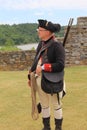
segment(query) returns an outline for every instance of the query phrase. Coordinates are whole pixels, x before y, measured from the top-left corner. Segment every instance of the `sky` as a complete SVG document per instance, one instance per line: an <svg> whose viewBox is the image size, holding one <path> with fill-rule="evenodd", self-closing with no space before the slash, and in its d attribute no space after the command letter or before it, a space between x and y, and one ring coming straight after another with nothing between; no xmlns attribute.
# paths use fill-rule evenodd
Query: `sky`
<svg viewBox="0 0 87 130"><path fill-rule="evenodd" d="M38 23L38 19L45 19L49 21L51 21L55 23L60 23L62 25L67 25L70 18L74 18L74 20L73 24L76 24L77 22L77 18L80 17L87 17L87 0L0 0L0 24L10 24L10 25L14 24L29 23Z"/></svg>

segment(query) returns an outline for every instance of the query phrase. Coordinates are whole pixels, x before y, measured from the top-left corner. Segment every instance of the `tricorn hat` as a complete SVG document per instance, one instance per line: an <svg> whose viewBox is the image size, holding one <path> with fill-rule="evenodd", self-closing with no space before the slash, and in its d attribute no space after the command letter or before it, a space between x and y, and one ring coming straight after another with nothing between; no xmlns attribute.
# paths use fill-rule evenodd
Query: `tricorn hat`
<svg viewBox="0 0 87 130"><path fill-rule="evenodd" d="M52 32L59 32L61 28L61 25L59 24L55 24L49 21L41 19L38 20L39 24L38 27L41 27L48 30Z"/></svg>

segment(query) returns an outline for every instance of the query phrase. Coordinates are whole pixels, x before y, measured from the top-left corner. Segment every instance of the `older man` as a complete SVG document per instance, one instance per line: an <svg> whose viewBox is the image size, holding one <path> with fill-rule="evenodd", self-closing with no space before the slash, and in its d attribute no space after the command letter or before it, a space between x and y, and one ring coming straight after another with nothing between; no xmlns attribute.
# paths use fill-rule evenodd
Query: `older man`
<svg viewBox="0 0 87 130"><path fill-rule="evenodd" d="M62 130L62 122L63 118L62 109L60 98L60 94L63 90L63 84L64 80L63 79L59 81L57 89L57 93L52 92L51 94L45 91L46 87L45 85L43 90L42 78L42 71L47 72L51 74L56 72L60 72L59 73L63 71L65 66L65 52L63 47L62 44L55 40L55 32L59 32L61 27L60 24L55 24L49 21L41 19L38 20L39 23L37 31L38 31L38 35L40 39L40 41L38 45L36 54L33 65L29 71L29 76L31 72L35 71L35 73L37 76L36 81L37 85L37 89L39 96L42 109L42 117L44 128L41 130L51 130L50 121L50 99L51 99L54 110L54 116L55 126L55 130ZM35 63L37 57L39 52L40 52L41 48L45 47L45 46L49 45L48 46L44 51L40 53L37 63ZM30 78L28 75L29 79L29 86L30 84Z"/></svg>

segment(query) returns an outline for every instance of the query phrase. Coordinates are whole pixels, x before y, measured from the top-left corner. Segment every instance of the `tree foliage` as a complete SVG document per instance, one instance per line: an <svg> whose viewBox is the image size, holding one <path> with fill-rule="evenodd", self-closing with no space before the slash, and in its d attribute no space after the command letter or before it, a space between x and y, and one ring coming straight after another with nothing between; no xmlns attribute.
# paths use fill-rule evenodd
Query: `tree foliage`
<svg viewBox="0 0 87 130"><path fill-rule="evenodd" d="M0 46L5 45L17 45L26 44L33 43L37 43L39 40L36 29L37 29L38 25L35 23L26 23L24 24L19 24L15 25L17 24L11 25L0 25ZM56 33L56 36L60 36L62 37L64 33L64 28L63 26L60 32L61 33Z"/></svg>

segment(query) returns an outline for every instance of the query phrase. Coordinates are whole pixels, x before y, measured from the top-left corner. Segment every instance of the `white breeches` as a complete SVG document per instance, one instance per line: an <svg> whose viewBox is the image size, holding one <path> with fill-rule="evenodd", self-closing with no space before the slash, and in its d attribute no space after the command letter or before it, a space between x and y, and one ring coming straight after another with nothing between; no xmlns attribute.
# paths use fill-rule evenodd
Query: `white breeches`
<svg viewBox="0 0 87 130"><path fill-rule="evenodd" d="M53 107L54 113L54 118L59 119L61 119L63 115L62 114L61 100L59 104L58 101L57 94L53 94L53 95L45 93L41 88L41 76L38 76L36 79L37 86L37 90L40 100L40 101L42 108L42 117L45 118L49 117L50 115L50 100Z"/></svg>

